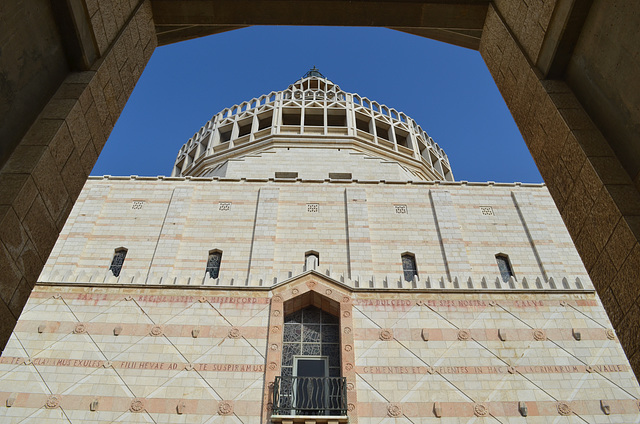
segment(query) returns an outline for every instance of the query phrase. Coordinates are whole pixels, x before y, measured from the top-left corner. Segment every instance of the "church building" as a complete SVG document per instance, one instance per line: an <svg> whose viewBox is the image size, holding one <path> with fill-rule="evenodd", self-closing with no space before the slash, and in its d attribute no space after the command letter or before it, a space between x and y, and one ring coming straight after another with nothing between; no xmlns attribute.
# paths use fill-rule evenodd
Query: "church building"
<svg viewBox="0 0 640 424"><path fill-rule="evenodd" d="M344 91L314 68L288 87L221 110L180 148L170 177L115 176L89 177L0 359L0 422L9 423L383 424L540 423L639 423L640 387L546 186L537 184L456 181L446 152L408 115L357 94Z"/></svg>

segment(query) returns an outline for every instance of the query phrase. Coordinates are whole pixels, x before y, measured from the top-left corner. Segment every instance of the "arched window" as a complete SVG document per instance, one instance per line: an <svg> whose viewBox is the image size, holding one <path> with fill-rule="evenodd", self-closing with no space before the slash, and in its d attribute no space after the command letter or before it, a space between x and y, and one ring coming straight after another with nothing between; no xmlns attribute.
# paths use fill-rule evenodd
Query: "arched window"
<svg viewBox="0 0 640 424"><path fill-rule="evenodd" d="M418 275L418 272L415 257L412 253L404 253L402 256L402 262L404 277L405 280L410 282L413 281L414 277Z"/></svg>
<svg viewBox="0 0 640 424"><path fill-rule="evenodd" d="M209 252L206 270L206 272L210 277L214 279L218 278L221 264L222 251L218 250L213 250Z"/></svg>
<svg viewBox="0 0 640 424"><path fill-rule="evenodd" d="M497 264L501 274L502 279L505 283L509 281L510 277L514 276L514 274L508 255L504 254L497 254L496 257Z"/></svg>
<svg viewBox="0 0 640 424"><path fill-rule="evenodd" d="M115 277L119 277L127 252L127 248L119 248L116 249L109 269Z"/></svg>

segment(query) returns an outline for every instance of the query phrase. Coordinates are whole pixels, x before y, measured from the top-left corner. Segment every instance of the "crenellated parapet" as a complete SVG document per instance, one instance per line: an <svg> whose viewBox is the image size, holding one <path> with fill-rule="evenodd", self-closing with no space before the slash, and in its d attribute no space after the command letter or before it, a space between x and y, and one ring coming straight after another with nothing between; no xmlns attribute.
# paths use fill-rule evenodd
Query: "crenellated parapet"
<svg viewBox="0 0 640 424"><path fill-rule="evenodd" d="M539 276L524 276L517 279L512 276L507 282L499 276L493 275L482 276L478 275L452 276L416 275L408 282L402 274L349 275L333 272L332 267L318 267L304 265L275 273L252 274L227 272L221 271L217 278L212 278L207 274L182 272L176 273L166 272L162 273L154 272L148 273L123 271L116 277L110 272L98 272L52 271L41 275L39 284L61 283L82 285L157 286L241 287L274 287L310 272L316 273L355 289L441 291L539 291L594 291L589 278L573 276L552 276L545 280Z"/></svg>

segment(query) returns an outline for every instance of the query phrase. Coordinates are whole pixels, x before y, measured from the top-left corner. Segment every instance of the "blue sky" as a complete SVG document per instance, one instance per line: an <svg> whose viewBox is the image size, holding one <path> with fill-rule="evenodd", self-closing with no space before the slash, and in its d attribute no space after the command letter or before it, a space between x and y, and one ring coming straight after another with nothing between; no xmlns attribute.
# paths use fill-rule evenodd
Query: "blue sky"
<svg viewBox="0 0 640 424"><path fill-rule="evenodd" d="M542 182L540 175L496 86L478 52L383 28L305 27L251 27L161 47L156 50L137 84L93 170L92 175L141 175L152 176L169 174L179 148L218 111L266 93L285 89L314 65L327 77L346 91L358 93L409 115L443 148L449 157L456 180L514 182Z"/></svg>

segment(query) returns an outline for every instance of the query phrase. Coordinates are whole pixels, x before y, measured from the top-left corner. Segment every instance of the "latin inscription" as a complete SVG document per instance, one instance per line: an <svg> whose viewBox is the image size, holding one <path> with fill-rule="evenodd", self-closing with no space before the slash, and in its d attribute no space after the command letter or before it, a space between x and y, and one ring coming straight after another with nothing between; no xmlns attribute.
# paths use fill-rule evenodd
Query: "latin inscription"
<svg viewBox="0 0 640 424"><path fill-rule="evenodd" d="M172 370L181 370L188 364L171 362L155 362L133 361L114 361L110 364L115 368L122 369ZM233 372L264 372L264 364L224 364L202 363L193 364L193 369L200 371ZM88 368L98 368L104 365L105 361L99 360L61 359L53 358L36 358L31 361L35 366L85 367ZM0 357L0 364L21 364L25 362L26 358L14 357Z"/></svg>
<svg viewBox="0 0 640 424"><path fill-rule="evenodd" d="M508 373L508 367L492 366L462 366L458 367L452 366L439 366L431 368L421 366L415 367L409 367L367 366L365 367L356 367L357 372L365 374L425 374L430 373L453 374L504 374ZM524 374L541 373L582 373L586 372L586 366L523 366L519 367L514 367L516 371ZM598 365L592 366L594 371L606 373L613 372L623 372L627 371L627 365Z"/></svg>

